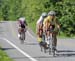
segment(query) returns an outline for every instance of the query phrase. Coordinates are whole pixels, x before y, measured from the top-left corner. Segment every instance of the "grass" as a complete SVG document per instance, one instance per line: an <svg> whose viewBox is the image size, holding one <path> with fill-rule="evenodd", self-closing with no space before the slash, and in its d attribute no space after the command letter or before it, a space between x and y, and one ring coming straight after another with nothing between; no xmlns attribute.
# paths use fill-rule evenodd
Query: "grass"
<svg viewBox="0 0 75 61"><path fill-rule="evenodd" d="M35 34L36 32L36 22L31 22L33 23L29 23L28 25L32 30Z"/></svg>
<svg viewBox="0 0 75 61"><path fill-rule="evenodd" d="M9 57L2 49L1 51L1 46L0 49L0 61L14 61L10 58Z"/></svg>

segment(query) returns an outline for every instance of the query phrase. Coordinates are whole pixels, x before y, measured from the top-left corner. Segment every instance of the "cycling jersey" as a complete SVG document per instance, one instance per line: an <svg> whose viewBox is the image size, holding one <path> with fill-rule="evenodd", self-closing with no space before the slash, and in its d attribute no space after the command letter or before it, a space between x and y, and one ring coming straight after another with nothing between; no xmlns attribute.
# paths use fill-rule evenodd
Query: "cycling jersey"
<svg viewBox="0 0 75 61"><path fill-rule="evenodd" d="M43 26L44 24L45 26L46 22L50 22L50 16L49 16L45 18L43 22Z"/></svg>
<svg viewBox="0 0 75 61"><path fill-rule="evenodd" d="M42 30L43 26L43 21L44 19L41 15L36 24L37 28L36 26L36 30L39 34L40 29L42 32L43 28Z"/></svg>
<svg viewBox="0 0 75 61"><path fill-rule="evenodd" d="M19 20L19 26L21 26L22 28L26 28L25 27L27 24L27 22L23 20Z"/></svg>
<svg viewBox="0 0 75 61"><path fill-rule="evenodd" d="M37 24L42 24L43 22L43 17L41 16L37 22Z"/></svg>
<svg viewBox="0 0 75 61"><path fill-rule="evenodd" d="M53 20L49 17L51 16L49 16L45 18L43 22L43 25L46 29L47 30L49 31L50 29L50 27L51 25L54 30L58 29L57 28L58 21L57 21L55 17Z"/></svg>

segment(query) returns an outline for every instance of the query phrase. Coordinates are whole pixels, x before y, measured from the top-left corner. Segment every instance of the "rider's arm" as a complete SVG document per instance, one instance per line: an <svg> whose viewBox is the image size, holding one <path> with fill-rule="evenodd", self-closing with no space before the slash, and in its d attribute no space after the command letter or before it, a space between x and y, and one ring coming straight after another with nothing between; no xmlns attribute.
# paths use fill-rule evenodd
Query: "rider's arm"
<svg viewBox="0 0 75 61"><path fill-rule="evenodd" d="M58 20L56 20L56 25L57 23L56 27L57 25L57 34L60 34L60 24Z"/></svg>
<svg viewBox="0 0 75 61"><path fill-rule="evenodd" d="M56 19L57 28L60 29L60 24L58 20Z"/></svg>
<svg viewBox="0 0 75 61"><path fill-rule="evenodd" d="M47 18L45 18L43 22L43 30L45 33L46 29L46 26Z"/></svg>
<svg viewBox="0 0 75 61"><path fill-rule="evenodd" d="M20 20L19 19L18 24L20 28L21 24Z"/></svg>
<svg viewBox="0 0 75 61"><path fill-rule="evenodd" d="M37 20L36 25L36 34L38 35L39 24L39 20Z"/></svg>

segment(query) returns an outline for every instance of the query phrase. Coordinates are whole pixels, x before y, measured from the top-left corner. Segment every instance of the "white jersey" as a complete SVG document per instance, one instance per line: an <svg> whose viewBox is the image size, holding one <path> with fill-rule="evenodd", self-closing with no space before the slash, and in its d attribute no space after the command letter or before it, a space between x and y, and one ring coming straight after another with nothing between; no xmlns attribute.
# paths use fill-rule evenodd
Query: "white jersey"
<svg viewBox="0 0 75 61"><path fill-rule="evenodd" d="M41 24L43 21L43 17L41 16L37 22L37 24Z"/></svg>
<svg viewBox="0 0 75 61"><path fill-rule="evenodd" d="M25 20L24 16L23 18L22 16L20 19L19 17L19 22L20 24L24 24Z"/></svg>

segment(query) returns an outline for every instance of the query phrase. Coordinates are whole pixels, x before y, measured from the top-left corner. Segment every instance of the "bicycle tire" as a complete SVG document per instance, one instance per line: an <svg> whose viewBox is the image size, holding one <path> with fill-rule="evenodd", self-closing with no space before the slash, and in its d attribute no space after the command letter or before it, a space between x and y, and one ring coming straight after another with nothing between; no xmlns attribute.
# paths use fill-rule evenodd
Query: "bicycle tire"
<svg viewBox="0 0 75 61"><path fill-rule="evenodd" d="M54 41L52 41L52 55L54 58L55 54L55 50ZM53 36L52 39L53 40L54 40Z"/></svg>
<svg viewBox="0 0 75 61"><path fill-rule="evenodd" d="M22 45L23 44L25 39L25 33L23 31L20 35L20 40Z"/></svg>

